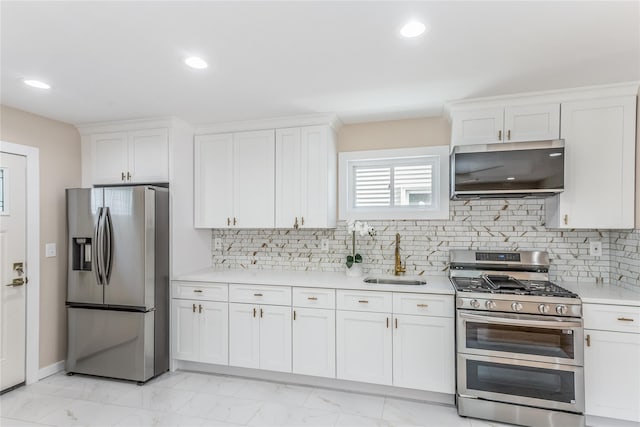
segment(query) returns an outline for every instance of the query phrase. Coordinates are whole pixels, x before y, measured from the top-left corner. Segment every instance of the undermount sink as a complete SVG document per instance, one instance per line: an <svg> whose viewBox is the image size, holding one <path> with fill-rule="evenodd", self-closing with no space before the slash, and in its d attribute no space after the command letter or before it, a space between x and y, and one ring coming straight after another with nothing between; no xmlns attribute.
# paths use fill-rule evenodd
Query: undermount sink
<svg viewBox="0 0 640 427"><path fill-rule="evenodd" d="M426 281L422 280L413 279L391 278L384 278L368 277L364 279L364 283L382 284L403 285L426 285Z"/></svg>

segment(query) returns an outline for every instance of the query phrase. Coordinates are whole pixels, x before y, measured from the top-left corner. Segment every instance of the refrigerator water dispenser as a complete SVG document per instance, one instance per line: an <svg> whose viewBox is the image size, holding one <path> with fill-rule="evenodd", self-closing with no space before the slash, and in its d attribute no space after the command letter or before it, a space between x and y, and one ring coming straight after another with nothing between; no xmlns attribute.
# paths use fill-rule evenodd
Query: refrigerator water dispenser
<svg viewBox="0 0 640 427"><path fill-rule="evenodd" d="M92 266L92 238L72 238L72 269L76 271L91 271L92 269L91 264Z"/></svg>

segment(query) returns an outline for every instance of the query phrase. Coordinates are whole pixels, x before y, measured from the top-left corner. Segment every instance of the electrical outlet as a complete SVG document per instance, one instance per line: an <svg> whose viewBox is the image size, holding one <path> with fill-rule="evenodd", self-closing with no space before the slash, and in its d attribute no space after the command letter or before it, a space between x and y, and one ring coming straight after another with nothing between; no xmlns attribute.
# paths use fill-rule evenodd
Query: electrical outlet
<svg viewBox="0 0 640 427"><path fill-rule="evenodd" d="M600 241L590 241L590 245L589 254L591 256L595 256L597 257L602 256L602 242Z"/></svg>
<svg viewBox="0 0 640 427"><path fill-rule="evenodd" d="M46 243L45 246L45 257L56 257L57 253L56 243Z"/></svg>
<svg viewBox="0 0 640 427"><path fill-rule="evenodd" d="M321 250L324 252L328 252L329 250L329 240L327 239L322 239L321 242Z"/></svg>
<svg viewBox="0 0 640 427"><path fill-rule="evenodd" d="M222 250L222 239L220 238L215 238L214 241L214 249L217 250Z"/></svg>

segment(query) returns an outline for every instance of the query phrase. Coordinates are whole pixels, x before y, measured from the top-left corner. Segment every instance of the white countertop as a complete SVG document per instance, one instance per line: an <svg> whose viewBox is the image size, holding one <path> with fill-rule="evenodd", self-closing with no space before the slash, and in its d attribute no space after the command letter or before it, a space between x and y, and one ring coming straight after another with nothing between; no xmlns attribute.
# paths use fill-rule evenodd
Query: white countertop
<svg viewBox="0 0 640 427"><path fill-rule="evenodd" d="M579 295L583 303L622 305L629 306L640 306L640 290L636 291L613 285L607 284L598 284L590 282L566 281L562 281L557 284Z"/></svg>
<svg viewBox="0 0 640 427"><path fill-rule="evenodd" d="M447 276L384 276L370 275L377 278L384 277L392 278L415 279L427 281L427 285L404 285L368 284L363 281L369 275L364 275L360 277L349 277L339 272L297 271L255 270L218 270L210 268L178 276L173 280L222 283L254 284L345 289L403 292L454 295L455 291Z"/></svg>

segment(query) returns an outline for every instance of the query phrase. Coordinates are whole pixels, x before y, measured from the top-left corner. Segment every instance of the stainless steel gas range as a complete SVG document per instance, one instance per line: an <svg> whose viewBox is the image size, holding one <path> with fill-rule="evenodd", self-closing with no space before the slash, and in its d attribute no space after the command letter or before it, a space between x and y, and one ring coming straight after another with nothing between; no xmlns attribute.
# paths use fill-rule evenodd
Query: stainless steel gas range
<svg viewBox="0 0 640 427"><path fill-rule="evenodd" d="M457 407L459 415L488 419L527 426L584 427L583 327L581 301L577 295L550 282L548 277L549 259L547 252L531 251L511 252L477 251L452 251L450 257L450 278L457 291L456 300Z"/></svg>

